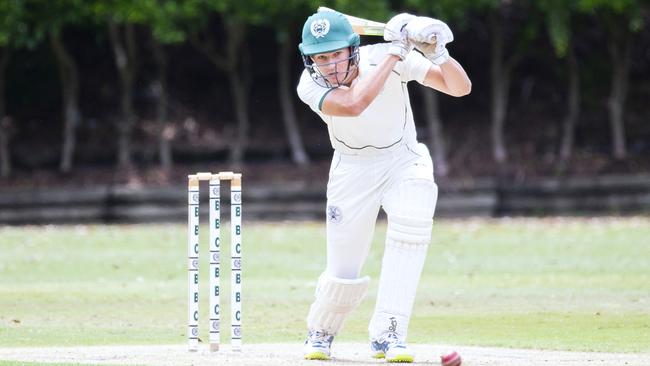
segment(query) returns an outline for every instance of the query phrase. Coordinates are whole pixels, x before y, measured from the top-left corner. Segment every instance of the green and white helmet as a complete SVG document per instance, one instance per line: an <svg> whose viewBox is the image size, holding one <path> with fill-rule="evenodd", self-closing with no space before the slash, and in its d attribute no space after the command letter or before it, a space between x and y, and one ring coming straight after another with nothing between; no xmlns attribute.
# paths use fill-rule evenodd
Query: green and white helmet
<svg viewBox="0 0 650 366"><path fill-rule="evenodd" d="M304 65L307 70L316 83L324 87L337 87L341 85L340 82L336 85L328 81L326 77L332 75L323 75L310 56L323 53L327 53L346 48L350 48L350 53L348 65L344 71L335 71L337 78L342 82L352 70L358 66L360 38L358 34L354 32L350 23L341 13L334 11L321 11L310 16L306 21L303 27L302 34L302 42L299 47L303 60Z"/></svg>

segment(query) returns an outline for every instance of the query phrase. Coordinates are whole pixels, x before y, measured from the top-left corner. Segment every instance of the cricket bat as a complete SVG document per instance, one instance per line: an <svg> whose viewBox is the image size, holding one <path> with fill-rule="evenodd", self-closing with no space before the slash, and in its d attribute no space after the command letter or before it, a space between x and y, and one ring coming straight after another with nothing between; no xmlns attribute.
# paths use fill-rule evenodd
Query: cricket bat
<svg viewBox="0 0 650 366"><path fill-rule="evenodd" d="M351 15L343 14L348 20L352 26L354 32L360 35L377 36L383 36L384 32L385 23L374 21L352 16ZM317 10L318 12L329 11L336 11L333 9L321 6Z"/></svg>
<svg viewBox="0 0 650 366"><path fill-rule="evenodd" d="M385 23L370 20L353 16L346 14L340 13L347 18L351 25L354 32L360 35L375 36L384 36L384 31ZM336 11L333 9L321 6L317 10L318 12L329 11ZM436 39L435 35L432 35L430 40L426 43L432 44L436 44Z"/></svg>

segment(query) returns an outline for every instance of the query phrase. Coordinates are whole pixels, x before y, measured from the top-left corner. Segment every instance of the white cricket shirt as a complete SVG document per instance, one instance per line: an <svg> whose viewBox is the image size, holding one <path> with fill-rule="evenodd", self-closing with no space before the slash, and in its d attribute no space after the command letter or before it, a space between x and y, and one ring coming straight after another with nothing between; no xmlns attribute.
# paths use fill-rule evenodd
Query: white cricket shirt
<svg viewBox="0 0 650 366"><path fill-rule="evenodd" d="M302 73L297 90L300 99L319 115L327 125L330 139L333 148L342 154L361 155L379 155L386 152L391 151L404 144L412 145L418 142L406 83L412 80L422 83L432 63L415 50L408 54L405 60L397 63L379 94L375 99L358 117L345 117L325 115L320 109L323 101L330 88L322 87L315 83L306 70ZM388 53L389 43L382 43L360 47L359 78L367 77L372 71L385 57Z"/></svg>

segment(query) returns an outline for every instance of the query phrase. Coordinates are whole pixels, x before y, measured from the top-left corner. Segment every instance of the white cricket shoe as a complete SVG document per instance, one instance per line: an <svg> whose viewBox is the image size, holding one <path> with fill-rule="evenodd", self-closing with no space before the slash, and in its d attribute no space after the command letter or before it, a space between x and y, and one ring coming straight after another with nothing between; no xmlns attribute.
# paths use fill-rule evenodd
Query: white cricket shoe
<svg viewBox="0 0 650 366"><path fill-rule="evenodd" d="M371 356L374 358L384 358L388 362L395 362L412 363L414 359L414 355L406 343L400 340L395 332L387 332L378 338L372 341L370 346L371 350Z"/></svg>
<svg viewBox="0 0 650 366"><path fill-rule="evenodd" d="M304 351L304 358L310 360L329 360L330 358L331 345L333 341L334 336L325 332L319 331L309 331L308 336L305 342L303 347Z"/></svg>

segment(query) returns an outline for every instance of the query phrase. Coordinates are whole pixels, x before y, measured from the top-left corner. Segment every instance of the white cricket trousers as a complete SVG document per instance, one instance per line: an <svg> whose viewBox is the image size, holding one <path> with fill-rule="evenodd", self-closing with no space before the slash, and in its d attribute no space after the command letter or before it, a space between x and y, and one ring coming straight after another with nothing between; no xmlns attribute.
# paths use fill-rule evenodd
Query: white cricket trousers
<svg viewBox="0 0 650 366"><path fill-rule="evenodd" d="M389 219L391 215L411 212L429 219L433 217L437 196L437 189L434 182L432 159L426 146L420 143L412 146L404 145L392 152L377 156L346 155L335 152L330 169L327 190L327 262L326 273L337 278L348 279L357 279L369 252L379 210L382 206ZM435 192L423 192L418 188L404 192L400 187L407 181L422 181L431 184Z"/></svg>
<svg viewBox="0 0 650 366"><path fill-rule="evenodd" d="M431 236L433 216L437 199L437 187L434 181L432 160L425 145L417 144L412 146L404 145L394 151L378 156L353 156L335 153L330 170L327 192L327 263L325 274L332 277L352 280L358 278L369 252L379 209L383 207L388 219L387 234L375 309L369 325L369 336L371 340L380 340L389 332L396 334L401 340L405 341L418 285Z"/></svg>

